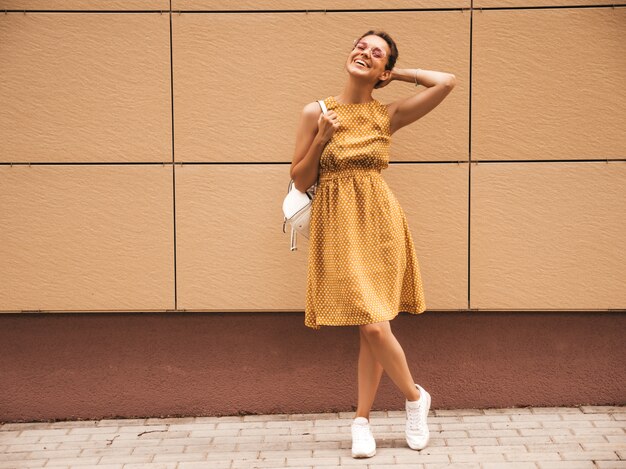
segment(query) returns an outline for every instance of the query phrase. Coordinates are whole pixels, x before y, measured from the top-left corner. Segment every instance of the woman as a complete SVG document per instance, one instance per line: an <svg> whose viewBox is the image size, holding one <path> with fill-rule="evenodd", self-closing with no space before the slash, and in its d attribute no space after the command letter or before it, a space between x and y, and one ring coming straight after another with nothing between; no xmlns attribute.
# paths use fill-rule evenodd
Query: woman
<svg viewBox="0 0 626 469"><path fill-rule="evenodd" d="M358 362L358 405L352 428L352 457L372 457L376 452L376 445L369 424L369 414L384 369L405 396L407 444L413 449L423 449L429 441L427 417L431 402L429 393L413 381L404 352L391 330L390 321L401 311L419 315L426 309L419 267L411 236L403 210L381 175L381 170L388 166L391 135L401 128L416 121L440 104L455 86L454 74L427 70L394 68L399 54L395 43L386 32L370 30L357 40L345 63L348 79L341 94L324 99L328 112L324 115L317 101L307 104L303 109L297 133L295 152L290 171L296 188L303 192L317 183L311 211L305 318L306 327L358 325L360 332L360 350ZM384 106L372 97L373 88L381 88L395 80L424 85L428 89Z"/></svg>

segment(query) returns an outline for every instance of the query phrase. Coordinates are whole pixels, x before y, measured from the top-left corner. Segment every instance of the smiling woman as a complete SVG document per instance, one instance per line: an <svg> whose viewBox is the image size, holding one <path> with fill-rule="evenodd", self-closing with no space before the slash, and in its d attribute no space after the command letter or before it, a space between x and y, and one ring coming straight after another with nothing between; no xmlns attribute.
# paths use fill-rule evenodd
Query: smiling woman
<svg viewBox="0 0 626 469"><path fill-rule="evenodd" d="M395 42L387 33L380 31L370 30L362 36L354 41L354 49L352 50L366 51L368 47L372 47L371 51L372 57L378 60L383 60L387 55L390 57L386 60L385 70L393 70L399 55L398 49ZM386 41L389 51L389 55L384 49L377 46L370 46L363 38L370 35L374 35L379 37ZM378 88L382 82L382 80L378 80L374 86L374 88ZM371 64L367 64L368 68L371 68Z"/></svg>
<svg viewBox="0 0 626 469"><path fill-rule="evenodd" d="M316 194L311 206L305 318L305 325L313 329L323 326L359 326L360 336L357 413L351 427L353 440L352 453L354 458L374 456L376 445L368 423L369 414L383 371L387 373L406 397L406 442L411 449L422 449L429 443L429 432L426 420L430 404L430 393L413 381L403 350L391 331L390 321L402 311L417 315L425 311L426 307L419 265L411 233L403 209L380 173L389 166L389 149L393 132L423 116L441 102L454 86L454 74L420 70L419 79L428 89L416 95L385 105L372 97L372 90L385 86L393 80L408 81L418 77L416 70L396 70L395 65L399 54L396 44L386 32L370 30L356 40L344 64L348 77L342 94L325 98L327 113L323 115L317 102L309 103L304 107L298 129L295 152L291 167L291 176L297 188L302 191L317 183Z"/></svg>

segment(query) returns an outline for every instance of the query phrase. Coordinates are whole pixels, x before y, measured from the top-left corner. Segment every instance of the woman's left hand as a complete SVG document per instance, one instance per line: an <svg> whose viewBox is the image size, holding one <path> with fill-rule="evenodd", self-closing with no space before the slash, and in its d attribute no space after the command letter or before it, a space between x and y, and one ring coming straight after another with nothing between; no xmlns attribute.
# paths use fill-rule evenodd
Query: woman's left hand
<svg viewBox="0 0 626 469"><path fill-rule="evenodd" d="M389 78L381 82L373 88L378 89L379 89L385 86L389 83L394 79L393 71L392 69L392 73L389 76Z"/></svg>

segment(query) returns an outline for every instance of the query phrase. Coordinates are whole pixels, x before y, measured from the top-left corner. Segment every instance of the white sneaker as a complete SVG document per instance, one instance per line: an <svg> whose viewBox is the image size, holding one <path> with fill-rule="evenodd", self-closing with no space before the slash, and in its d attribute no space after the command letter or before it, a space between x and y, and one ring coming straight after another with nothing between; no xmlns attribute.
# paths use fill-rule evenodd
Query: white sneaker
<svg viewBox="0 0 626 469"><path fill-rule="evenodd" d="M427 423L427 418L431 402L431 397L429 393L417 384L415 384L420 393L420 399L417 401L410 401L406 400L406 439L410 448L420 450L424 448L428 444L429 438L429 431Z"/></svg>
<svg viewBox="0 0 626 469"><path fill-rule="evenodd" d="M356 417L351 424L352 442L352 458L365 458L374 456L376 453L376 444L370 428L368 420L364 417Z"/></svg>

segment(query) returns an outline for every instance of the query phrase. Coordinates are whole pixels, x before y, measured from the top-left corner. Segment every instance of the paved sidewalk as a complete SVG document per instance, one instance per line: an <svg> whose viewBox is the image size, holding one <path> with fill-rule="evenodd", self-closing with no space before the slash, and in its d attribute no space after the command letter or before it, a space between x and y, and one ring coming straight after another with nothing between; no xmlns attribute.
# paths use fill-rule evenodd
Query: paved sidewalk
<svg viewBox="0 0 626 469"><path fill-rule="evenodd" d="M350 454L351 441L350 426L354 413L252 415L224 417L159 418L41 423L0 423L0 468L47 467L114 469L119 468L209 468L328 468L344 466L385 469L477 468L488 469L603 469L626 468L626 407L581 406L581 407L440 410L431 410L428 421L431 437L429 445L421 451L410 450L404 438L405 411L373 412L370 419L378 450L374 458L353 459Z"/></svg>

